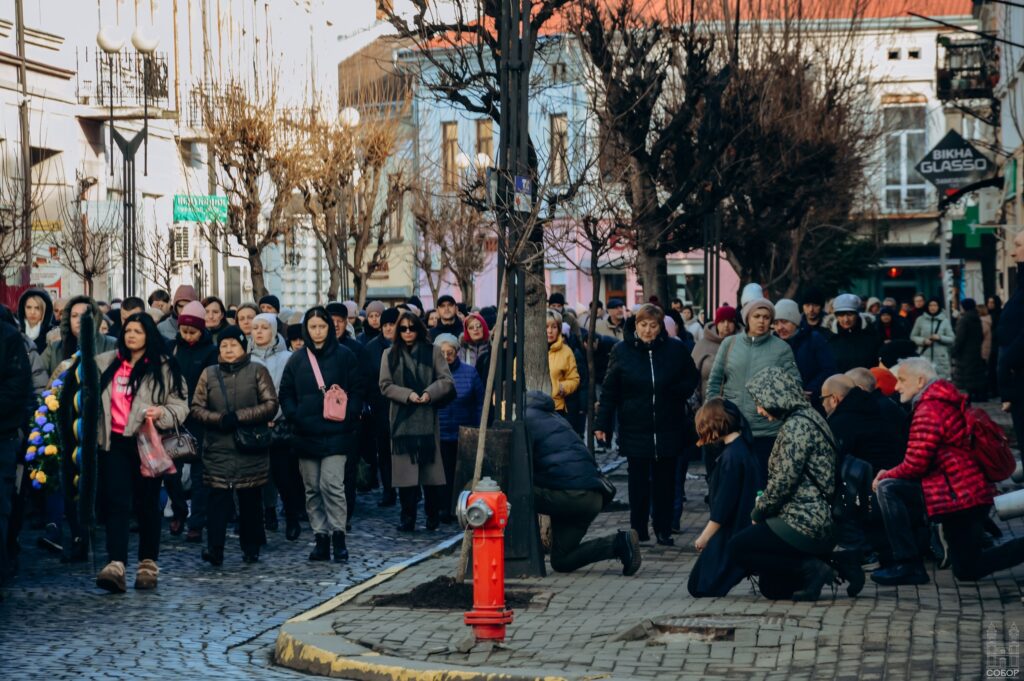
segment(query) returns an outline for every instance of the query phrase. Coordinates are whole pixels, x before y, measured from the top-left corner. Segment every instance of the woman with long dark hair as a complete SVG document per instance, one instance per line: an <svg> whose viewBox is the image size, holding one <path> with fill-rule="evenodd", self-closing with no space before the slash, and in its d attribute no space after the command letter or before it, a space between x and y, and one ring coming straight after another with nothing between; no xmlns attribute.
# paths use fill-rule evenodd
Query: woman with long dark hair
<svg viewBox="0 0 1024 681"><path fill-rule="evenodd" d="M431 344L426 327L420 319L406 310L398 318L395 342L388 350L381 364L379 382L382 395L391 401L389 412L392 444L392 477L394 486L398 488L402 519L397 529L404 532L414 531L419 493L422 486L427 530L436 530L439 526L444 492L445 476L440 449L440 431L437 404L445 399L455 388L448 364L440 348Z"/></svg>
<svg viewBox="0 0 1024 681"><path fill-rule="evenodd" d="M216 347L218 340L218 336L221 330L229 326L227 319L227 311L221 299L215 296L209 296L203 299L201 303L205 311L204 318L206 331L211 335L212 342Z"/></svg>
<svg viewBox="0 0 1024 681"><path fill-rule="evenodd" d="M168 354L165 341L151 317L144 313L135 313L125 320L116 350L97 355L96 362L100 373L101 413L98 423L99 475L100 502L106 505L106 539L109 562L97 576L97 586L116 593L124 593L129 531L129 515L134 509L139 525L138 566L134 585L136 589L154 589L157 585L159 543L161 528L161 510L159 504L160 478L142 477L136 435L147 419L152 419L157 428L166 430L184 422L188 415L187 388L176 360Z"/></svg>

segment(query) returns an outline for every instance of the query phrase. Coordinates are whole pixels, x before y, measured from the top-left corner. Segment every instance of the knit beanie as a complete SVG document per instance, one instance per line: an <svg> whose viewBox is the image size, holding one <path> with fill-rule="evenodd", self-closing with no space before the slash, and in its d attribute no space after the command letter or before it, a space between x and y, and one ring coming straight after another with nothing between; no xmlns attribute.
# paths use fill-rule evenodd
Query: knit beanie
<svg viewBox="0 0 1024 681"><path fill-rule="evenodd" d="M260 321L264 321L268 323L272 331L276 334L278 329L278 318L272 313L260 313L254 317L253 323Z"/></svg>
<svg viewBox="0 0 1024 681"><path fill-rule="evenodd" d="M749 326L748 321L749 316L755 309L762 308L767 309L770 313L773 320L775 317L775 307L771 302L763 298L756 298L743 305L741 312L742 319L745 326Z"/></svg>
<svg viewBox="0 0 1024 681"><path fill-rule="evenodd" d="M440 333L435 339L433 344L438 347L440 347L446 343L450 344L457 348L460 346L458 338L454 335L449 333Z"/></svg>
<svg viewBox="0 0 1024 681"><path fill-rule="evenodd" d="M886 397L891 396L896 390L897 380L894 374L884 367L873 367L869 370L875 379L877 387Z"/></svg>
<svg viewBox="0 0 1024 681"><path fill-rule="evenodd" d="M173 299L173 304L183 300L188 301L195 301L199 299L193 286L189 285L180 285L176 290Z"/></svg>
<svg viewBox="0 0 1024 681"><path fill-rule="evenodd" d="M218 345L222 344L225 340L229 339L236 340L241 346L244 351L248 352L248 342L245 335L239 327L234 325L228 325L218 333Z"/></svg>
<svg viewBox="0 0 1024 681"><path fill-rule="evenodd" d="M189 326L201 330L205 329L205 309L201 303L193 300L188 303L178 317L178 322L179 326Z"/></svg>
<svg viewBox="0 0 1024 681"><path fill-rule="evenodd" d="M396 324L400 316L401 312L397 307L392 307L382 311L380 321L382 326L385 324Z"/></svg>
<svg viewBox="0 0 1024 681"><path fill-rule="evenodd" d="M358 304L353 300L343 301L349 316L358 316L357 313L360 308Z"/></svg>
<svg viewBox="0 0 1024 681"><path fill-rule="evenodd" d="M367 314L375 312L379 314L384 312L386 308L385 304L380 301L372 301L366 305L365 310Z"/></svg>
<svg viewBox="0 0 1024 681"><path fill-rule="evenodd" d="M764 293L762 287L756 283L749 283L743 288L741 296L741 307L745 307L749 302L760 299L764 299ZM746 317L744 313L744 321Z"/></svg>
<svg viewBox="0 0 1024 681"><path fill-rule="evenodd" d="M728 305L723 305L716 310L714 318L714 323L717 324L722 321L731 321L736 322L736 308Z"/></svg>
<svg viewBox="0 0 1024 681"><path fill-rule="evenodd" d="M261 306L265 304L269 304L275 311L280 312L281 310L281 306L280 301L278 297L274 295L268 295L261 297L258 303Z"/></svg>
<svg viewBox="0 0 1024 681"><path fill-rule="evenodd" d="M287 328L287 339L289 343L293 341L302 339L302 323L295 323L293 324L289 324Z"/></svg>
<svg viewBox="0 0 1024 681"><path fill-rule="evenodd" d="M801 322L801 314L798 305L794 300L788 299L780 299L775 305L775 319L789 321L798 327Z"/></svg>

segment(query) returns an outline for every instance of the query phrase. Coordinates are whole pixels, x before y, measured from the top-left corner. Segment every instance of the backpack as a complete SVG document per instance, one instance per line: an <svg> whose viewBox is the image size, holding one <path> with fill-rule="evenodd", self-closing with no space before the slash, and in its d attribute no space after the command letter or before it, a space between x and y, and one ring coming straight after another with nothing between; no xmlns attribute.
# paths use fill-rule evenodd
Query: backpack
<svg viewBox="0 0 1024 681"><path fill-rule="evenodd" d="M1016 469L1016 461L1009 446L1008 439L1003 429L992 420L985 411L977 407L968 407L963 411L970 437L969 452L980 467L986 478L991 482L1000 482L1007 479Z"/></svg>

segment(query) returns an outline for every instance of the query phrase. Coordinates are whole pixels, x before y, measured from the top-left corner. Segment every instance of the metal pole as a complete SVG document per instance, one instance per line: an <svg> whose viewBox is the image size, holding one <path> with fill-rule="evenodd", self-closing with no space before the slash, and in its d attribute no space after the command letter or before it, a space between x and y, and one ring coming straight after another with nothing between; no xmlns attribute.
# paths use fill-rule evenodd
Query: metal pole
<svg viewBox="0 0 1024 681"><path fill-rule="evenodd" d="M23 196L22 201L22 224L24 256L24 265L21 284L28 286L31 282L32 246L32 198L31 153L29 119L29 102L27 84L27 70L23 5L23 0L15 0L17 53L19 61L18 72L21 100L19 106L19 116L21 143Z"/></svg>
<svg viewBox="0 0 1024 681"><path fill-rule="evenodd" d="M947 316L947 319L951 319L950 308L949 293L946 281L948 262L948 248L945 231L945 221L946 211L942 209L937 220L938 226L938 234L940 249L940 281L942 300L942 306Z"/></svg>

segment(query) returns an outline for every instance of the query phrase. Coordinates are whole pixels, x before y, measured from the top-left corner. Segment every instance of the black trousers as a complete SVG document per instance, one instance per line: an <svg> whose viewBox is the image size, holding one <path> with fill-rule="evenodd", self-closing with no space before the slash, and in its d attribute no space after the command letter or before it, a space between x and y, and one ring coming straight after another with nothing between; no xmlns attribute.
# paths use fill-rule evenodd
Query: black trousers
<svg viewBox="0 0 1024 681"><path fill-rule="evenodd" d="M672 457L661 458L635 457L627 457L628 467L628 487L631 527L643 537L648 534L648 519L652 519L655 533L666 535L671 533L671 528L675 485L676 459Z"/></svg>
<svg viewBox="0 0 1024 681"><path fill-rule="evenodd" d="M305 492L297 458L289 444L276 444L271 447L270 460L270 473L275 487L282 500L286 521L298 521L304 509Z"/></svg>
<svg viewBox="0 0 1024 681"><path fill-rule="evenodd" d="M159 503L159 494L162 482L161 478L147 478L142 476L140 469L140 460L135 439L111 433L110 451L99 452L99 480L102 498L106 512L106 541L109 561L127 562L130 516L134 508L139 528L138 560L150 559L156 561L158 557L161 528L161 509Z"/></svg>
<svg viewBox="0 0 1024 681"><path fill-rule="evenodd" d="M386 405L378 407L375 403L373 414L374 437L383 495L386 498L394 493L392 481L391 439L389 417Z"/></svg>
<svg viewBox="0 0 1024 681"><path fill-rule="evenodd" d="M751 526L735 535L729 542L728 549L731 559L743 568L746 573L759 576L759 585L762 595L773 600L790 599L793 593L802 587L801 572L801 565L805 560L816 557L793 547L773 532L767 525L762 522Z"/></svg>
<svg viewBox="0 0 1024 681"><path fill-rule="evenodd" d="M446 482L442 493L441 504L441 511L442 515L450 516L454 515L455 505L455 500L453 497L453 492L458 454L458 441L446 441L442 440L440 443L440 449Z"/></svg>
<svg viewBox="0 0 1024 681"><path fill-rule="evenodd" d="M189 511L186 497L182 482L182 472L181 468L182 464L178 464L174 474L163 476L162 480L163 484L171 503L173 514L176 519L184 521L189 516Z"/></svg>
<svg viewBox="0 0 1024 681"><path fill-rule="evenodd" d="M582 542L590 525L600 512L603 505L603 497L599 492L591 490L556 490L534 487L536 511L551 516L552 542L550 558L552 568L557 572L571 572L584 566L600 561L615 558L615 534Z"/></svg>
<svg viewBox="0 0 1024 681"><path fill-rule="evenodd" d="M973 581L978 580L994 572L1012 567L1024 562L1024 538L1016 538L986 549L984 522L989 516L990 506L980 506L947 515L939 518L949 549L953 573L958 580Z"/></svg>
<svg viewBox="0 0 1024 681"><path fill-rule="evenodd" d="M208 495L207 528L207 544L210 549L222 549L225 545L227 523L234 506L234 497L237 492L238 500L238 517L240 544L242 551L248 553L258 553L261 545L265 542L265 533L263 523L262 487L238 489L211 488Z"/></svg>
<svg viewBox="0 0 1024 681"><path fill-rule="evenodd" d="M400 518L403 523L415 523L417 515L417 508L421 493L421 488L424 501L424 513L429 522L439 520L441 510L443 506L442 499L445 487L441 485L433 486L425 485L412 487L398 487L398 494L400 505Z"/></svg>

